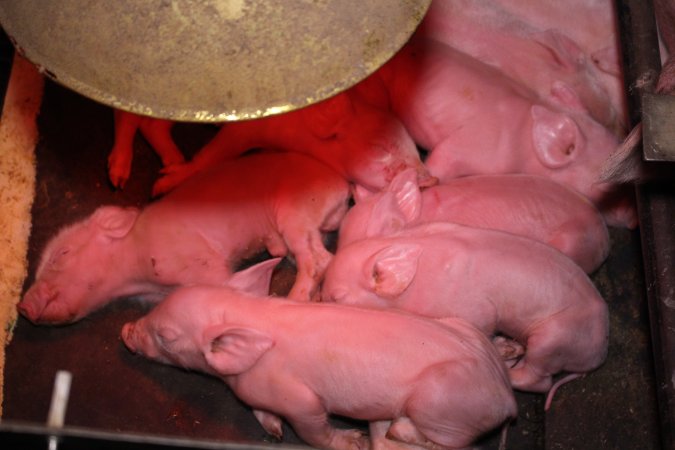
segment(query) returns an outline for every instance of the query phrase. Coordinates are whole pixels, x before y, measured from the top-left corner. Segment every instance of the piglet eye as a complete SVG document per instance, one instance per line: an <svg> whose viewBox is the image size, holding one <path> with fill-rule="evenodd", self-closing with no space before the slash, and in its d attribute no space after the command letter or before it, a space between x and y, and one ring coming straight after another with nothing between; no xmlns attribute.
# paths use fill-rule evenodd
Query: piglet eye
<svg viewBox="0 0 675 450"><path fill-rule="evenodd" d="M52 254L48 265L53 266L59 263L61 259L62 258L70 252L70 248L66 247L64 247L57 250L53 253Z"/></svg>
<svg viewBox="0 0 675 450"><path fill-rule="evenodd" d="M168 349L170 347L178 340L179 336L175 330L167 328L164 328L157 331L157 336L159 344L163 347Z"/></svg>

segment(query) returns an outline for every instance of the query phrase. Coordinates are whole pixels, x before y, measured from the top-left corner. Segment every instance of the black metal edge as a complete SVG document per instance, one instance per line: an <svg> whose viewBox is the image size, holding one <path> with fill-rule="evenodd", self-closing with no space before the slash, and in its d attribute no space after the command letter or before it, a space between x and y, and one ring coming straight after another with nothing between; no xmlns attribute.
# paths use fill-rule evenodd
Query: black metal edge
<svg viewBox="0 0 675 450"><path fill-rule="evenodd" d="M291 445L275 444L239 443L192 439L168 436L127 433L109 432L77 427L67 427L55 429L42 425L3 420L0 424L0 448L20 448L25 450L40 449L46 449L50 439L57 439L59 450L70 450L95 448L101 450L201 450L225 449L230 450L301 450L309 447Z"/></svg>
<svg viewBox="0 0 675 450"><path fill-rule="evenodd" d="M675 388L673 384L675 372L675 308L668 306L670 302L675 302L675 275L672 270L675 259L675 177L645 182L636 186L636 194L639 218L647 301L649 312L650 326L659 413L661 446L665 449L675 448L673 429L675 428ZM661 67L654 7L652 0L616 0L620 31L625 82L630 112L631 125L635 126L642 120L642 96L652 92ZM650 162L662 166L668 163Z"/></svg>
<svg viewBox="0 0 675 450"><path fill-rule="evenodd" d="M2 111L11 73L11 69L13 64L14 52L14 47L9 38L2 28L0 28L0 111Z"/></svg>

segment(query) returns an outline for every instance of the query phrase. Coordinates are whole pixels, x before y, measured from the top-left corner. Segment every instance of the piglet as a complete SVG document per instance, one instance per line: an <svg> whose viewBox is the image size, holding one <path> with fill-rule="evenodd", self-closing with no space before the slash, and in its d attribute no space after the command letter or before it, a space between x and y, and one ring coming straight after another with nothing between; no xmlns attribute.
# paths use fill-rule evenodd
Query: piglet
<svg viewBox="0 0 675 450"><path fill-rule="evenodd" d="M607 227L596 207L583 196L560 184L543 177L523 174L477 175L459 178L422 190L417 186L414 173L405 171L398 174L386 189L376 194L355 190L355 206L350 209L344 218L339 230L338 249L360 239L391 234L405 227L428 222L452 222L482 228L496 229L535 239L559 250L571 258L588 273L595 271L608 255L610 247Z"/></svg>
<svg viewBox="0 0 675 450"><path fill-rule="evenodd" d="M443 182L462 176L480 174L525 173L544 176L571 187L587 197L599 208L610 225L635 227L637 219L635 206L625 199L607 203L616 186L597 182L603 163L618 146L618 138L606 128L592 119L574 91L561 84L557 85L548 100L542 100L494 68L448 46L432 40L419 38L411 41L399 53L372 76L360 84L357 89L381 105L385 105L384 98L406 127L417 144L431 152L425 162L431 174Z"/></svg>
<svg viewBox="0 0 675 450"><path fill-rule="evenodd" d="M497 68L505 74L533 90L542 98L547 98L558 84L573 90L593 118L620 135L625 132L627 121L627 108L620 65L618 32L614 7L612 0L569 0L565 2L554 0L434 0L416 34L438 40Z"/></svg>
<svg viewBox="0 0 675 450"><path fill-rule="evenodd" d="M619 35L616 4L611 0L569 0L564 3L554 0L492 0L490 2L526 23L543 30L560 30L576 43L600 70L620 76ZM576 14L567 14L572 7Z"/></svg>
<svg viewBox="0 0 675 450"><path fill-rule="evenodd" d="M356 429L337 429L328 421L330 414L379 423L391 422L386 433L389 443L397 441L429 448L464 448L482 434L515 417L517 408L504 365L486 337L462 319L448 319L444 324L400 311L385 311L332 304L304 303L252 294L256 289L237 290L230 287L199 287L179 288L146 316L134 323L126 323L121 332L123 341L131 351L160 362L207 373L222 379L240 399L252 407L255 416L266 431L278 438L282 438L282 419L286 419L304 441L318 448L341 449L365 449L370 447L368 438Z"/></svg>
<svg viewBox="0 0 675 450"><path fill-rule="evenodd" d="M330 168L313 159L297 153L259 153L227 162L204 172L162 199L150 204L143 209L102 206L86 219L62 230L47 244L36 272L35 280L19 305L20 312L34 323L63 323L75 321L117 297L134 296L157 301L179 285L192 284L219 285L225 283L242 260L266 249L273 256L283 256L289 253L295 258L298 274L289 296L308 301L314 292L331 255L323 245L321 232L336 230L347 208L349 184Z"/></svg>
<svg viewBox="0 0 675 450"><path fill-rule="evenodd" d="M350 181L374 191L385 186L395 174L406 168L415 168L421 185L431 185L436 182L422 163L414 142L400 121L388 111L377 108L350 92L343 92L331 98L302 109L259 119L228 123L224 124L218 134L198 152L189 163L169 166L163 170L164 175L154 185L152 194L157 195L168 192L184 180L215 163L237 156L252 148L270 148L307 154L327 164Z"/></svg>
<svg viewBox="0 0 675 450"><path fill-rule="evenodd" d="M398 308L440 320L459 317L468 321L489 335L497 332L513 339L525 347L525 355L509 372L513 387L526 391L547 392L552 386L552 376L560 372L586 373L600 366L605 359L608 342L608 312L607 305L583 270L567 257L551 247L533 240L505 232L447 223L429 223L405 229L391 236L361 240L338 250L325 274L321 296L323 301L380 308Z"/></svg>

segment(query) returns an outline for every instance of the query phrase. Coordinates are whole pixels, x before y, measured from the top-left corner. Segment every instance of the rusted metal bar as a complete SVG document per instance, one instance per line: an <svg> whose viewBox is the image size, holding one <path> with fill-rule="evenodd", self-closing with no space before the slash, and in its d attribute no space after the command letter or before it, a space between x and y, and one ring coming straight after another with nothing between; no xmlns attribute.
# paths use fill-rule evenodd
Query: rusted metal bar
<svg viewBox="0 0 675 450"><path fill-rule="evenodd" d="M666 449L675 448L674 432L675 428L675 271L673 263L675 259L675 175L660 170L661 178L638 185L636 189L647 295L658 397L662 447ZM655 80L660 68L660 62L654 8L651 0L617 0L622 42L626 86L629 98L631 125L638 124L644 117L644 99L652 93ZM661 164L663 168L670 163L645 161L644 164ZM668 146L675 149L675 142L670 142Z"/></svg>

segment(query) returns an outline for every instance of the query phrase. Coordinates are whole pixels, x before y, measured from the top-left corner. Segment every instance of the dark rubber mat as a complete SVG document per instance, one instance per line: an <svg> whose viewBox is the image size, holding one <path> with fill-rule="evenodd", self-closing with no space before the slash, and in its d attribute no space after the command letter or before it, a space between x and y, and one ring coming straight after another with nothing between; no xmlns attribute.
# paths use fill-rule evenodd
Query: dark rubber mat
<svg viewBox="0 0 675 450"><path fill-rule="evenodd" d="M128 353L119 338L121 325L142 315L146 308L130 298L113 304L75 324L61 327L34 326L21 317L6 355L4 421L45 423L55 371L63 369L73 372L73 385L65 426L90 428L95 430L234 442L276 443L258 424L249 408L237 400L221 380L154 363ZM543 412L543 395L518 394L519 418L509 427L507 449L659 449L653 374L638 232L612 229L612 255L592 278L609 305L611 320L610 346L607 361L600 369L559 389L550 411ZM122 192L113 190L107 180L106 159L112 144L112 110L49 82L47 86L39 122L41 139L37 151L38 175L29 253L30 272L26 287L31 281L40 254L48 238L64 225L86 216L101 204L141 205L149 201L152 183L160 170L159 160L141 138L137 138L131 178ZM211 125L183 124L173 129L178 143L190 155L217 130ZM289 262L275 276L276 292L283 293L294 273ZM290 428L285 427L284 444L301 444ZM482 441L482 448L497 448L498 440L496 433Z"/></svg>

